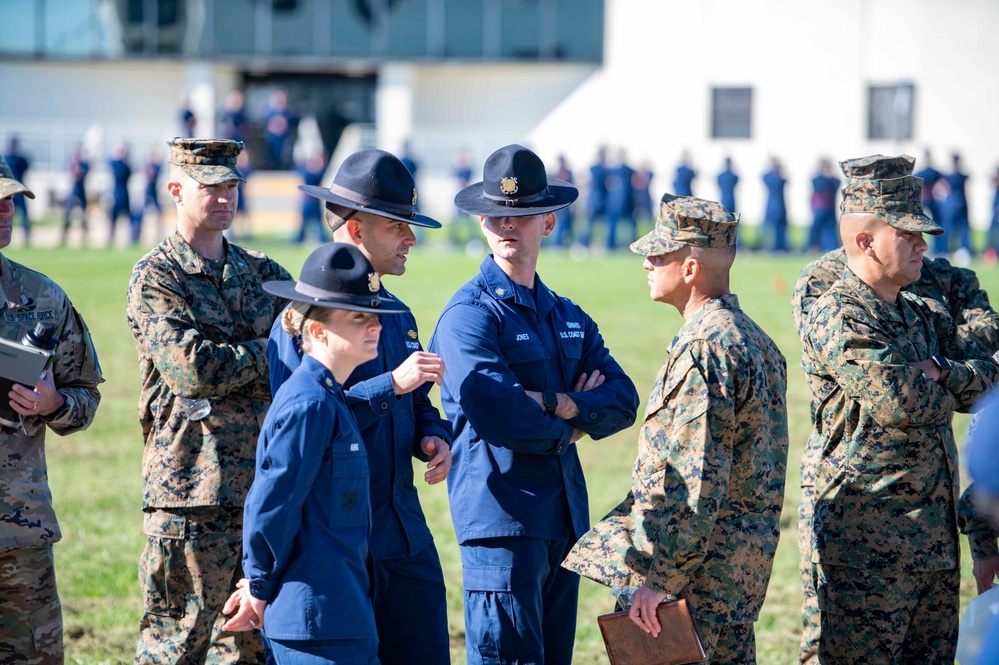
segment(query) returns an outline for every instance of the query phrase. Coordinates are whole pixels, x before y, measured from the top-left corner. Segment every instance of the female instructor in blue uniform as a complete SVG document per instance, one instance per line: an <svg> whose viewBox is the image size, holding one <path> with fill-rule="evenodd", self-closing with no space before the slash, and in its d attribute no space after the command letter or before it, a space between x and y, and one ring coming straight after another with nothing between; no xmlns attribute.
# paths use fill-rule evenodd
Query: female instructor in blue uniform
<svg viewBox="0 0 999 665"><path fill-rule="evenodd" d="M274 396L258 442L255 478L244 505L244 579L227 603L225 613L239 609L223 628L230 631L261 629L277 665L308 663L376 665L378 644L368 570L368 539L370 527L369 477L365 447L354 418L344 398L342 384L357 366L377 356L381 314L396 314L405 311L394 301L379 295L379 277L363 254L353 245L330 243L315 250L306 261L299 281L265 282L264 290L293 301L282 322L290 334L302 334L304 355L302 363Z"/></svg>

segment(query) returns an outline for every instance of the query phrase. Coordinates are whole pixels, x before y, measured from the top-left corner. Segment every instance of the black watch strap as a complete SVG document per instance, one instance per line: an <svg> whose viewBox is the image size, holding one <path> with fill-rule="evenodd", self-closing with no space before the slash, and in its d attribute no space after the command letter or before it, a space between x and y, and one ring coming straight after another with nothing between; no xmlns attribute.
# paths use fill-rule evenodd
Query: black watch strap
<svg viewBox="0 0 999 665"><path fill-rule="evenodd" d="M545 412L549 415L555 415L558 405L557 392L550 390L542 391L542 401Z"/></svg>
<svg viewBox="0 0 999 665"><path fill-rule="evenodd" d="M949 371L952 367L950 360L945 357L941 355L935 355L931 357L931 361L938 370L945 371Z"/></svg>

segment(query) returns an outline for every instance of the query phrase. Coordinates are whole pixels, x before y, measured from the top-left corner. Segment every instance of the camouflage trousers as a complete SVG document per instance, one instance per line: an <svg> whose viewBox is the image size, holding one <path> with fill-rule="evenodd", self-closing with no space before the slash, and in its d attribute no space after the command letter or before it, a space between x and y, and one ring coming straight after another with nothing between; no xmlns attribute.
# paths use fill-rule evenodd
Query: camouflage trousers
<svg viewBox="0 0 999 665"><path fill-rule="evenodd" d="M798 525L799 569L801 585L804 597L801 611L802 633L799 649L799 665L818 665L818 646L821 632L820 628L819 611L812 575L811 549L812 517L814 506L814 488L810 486L801 486L801 501L798 514Z"/></svg>
<svg viewBox="0 0 999 665"><path fill-rule="evenodd" d="M956 569L932 572L886 572L817 564L814 568L813 577L820 614L821 634L819 645L819 661L825 665L864 663L871 665L953 665L958 633L960 571Z"/></svg>
<svg viewBox="0 0 999 665"><path fill-rule="evenodd" d="M21 548L0 553L0 664L61 665L64 661L61 607L57 592L52 547L48 546Z"/></svg>
<svg viewBox="0 0 999 665"><path fill-rule="evenodd" d="M263 643L258 631L232 633L220 631L226 618L220 611L242 574L242 507L207 507L202 508L154 510L145 514L144 529L148 537L139 568L139 578L144 600L144 613L140 623L140 636L135 663L201 664L266 663Z"/></svg>
<svg viewBox="0 0 999 665"><path fill-rule="evenodd" d="M712 665L756 665L756 652L754 624L722 624L699 620L698 625L706 655L705 663Z"/></svg>

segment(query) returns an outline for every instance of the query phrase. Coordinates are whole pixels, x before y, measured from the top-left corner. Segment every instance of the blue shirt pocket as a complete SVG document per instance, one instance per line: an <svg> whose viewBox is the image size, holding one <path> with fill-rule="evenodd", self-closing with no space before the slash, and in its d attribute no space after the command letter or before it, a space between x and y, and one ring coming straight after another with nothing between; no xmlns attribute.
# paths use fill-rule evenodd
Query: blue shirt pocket
<svg viewBox="0 0 999 665"><path fill-rule="evenodd" d="M369 518L369 472L364 444L358 441L334 442L332 456L332 471L330 501L330 527L367 527Z"/></svg>

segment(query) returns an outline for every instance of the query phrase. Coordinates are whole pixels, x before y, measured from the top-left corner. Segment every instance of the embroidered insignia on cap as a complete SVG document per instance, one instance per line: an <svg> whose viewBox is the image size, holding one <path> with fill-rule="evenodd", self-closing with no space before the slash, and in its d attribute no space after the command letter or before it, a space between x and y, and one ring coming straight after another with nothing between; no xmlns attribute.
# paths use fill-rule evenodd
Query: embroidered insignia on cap
<svg viewBox="0 0 999 665"><path fill-rule="evenodd" d="M368 287L371 292L378 292L380 285L380 279L378 273L369 273L368 278Z"/></svg>
<svg viewBox="0 0 999 665"><path fill-rule="evenodd" d="M412 339L417 339L418 335L416 331L411 329L407 331L407 335Z"/></svg>
<svg viewBox="0 0 999 665"><path fill-rule="evenodd" d="M412 200L412 205L416 206L418 196L418 192L417 188L413 187Z"/></svg>
<svg viewBox="0 0 999 665"><path fill-rule="evenodd" d="M501 191L505 194L515 194L518 190L517 177L506 177L501 180L500 185Z"/></svg>

